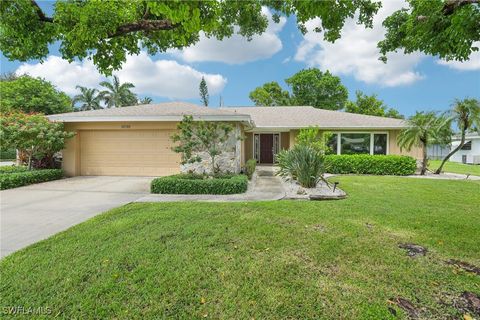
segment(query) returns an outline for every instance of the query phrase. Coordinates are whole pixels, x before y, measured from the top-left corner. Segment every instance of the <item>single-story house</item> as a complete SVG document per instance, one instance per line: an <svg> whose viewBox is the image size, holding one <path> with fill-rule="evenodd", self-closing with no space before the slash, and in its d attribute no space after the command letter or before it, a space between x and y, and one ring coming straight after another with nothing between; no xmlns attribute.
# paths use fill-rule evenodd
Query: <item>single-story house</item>
<svg viewBox="0 0 480 320"><path fill-rule="evenodd" d="M465 142L461 149L451 156L450 161L454 162L470 164L480 164L480 134L476 133L466 134ZM460 136L454 136L452 139L451 147L450 145L451 150L459 146L461 138Z"/></svg>
<svg viewBox="0 0 480 320"><path fill-rule="evenodd" d="M63 168L68 176L87 175L105 175L160 176L174 174L188 169L180 165L180 155L172 151L173 143L170 138L185 115L190 115L196 120L229 122L234 125L236 135L244 137L240 140L234 139L226 153L228 159L219 159L238 172L247 159L255 158L259 164L273 164L277 153L281 150L291 148L300 129L314 126L333 133L330 146L338 154L405 154L421 159L422 149L415 148L408 152L399 148L397 138L399 131L406 125L403 120L319 109L307 106L211 108L183 102L164 103L59 114L47 116L52 120L64 122L66 130L78 133L67 142L63 155Z"/></svg>

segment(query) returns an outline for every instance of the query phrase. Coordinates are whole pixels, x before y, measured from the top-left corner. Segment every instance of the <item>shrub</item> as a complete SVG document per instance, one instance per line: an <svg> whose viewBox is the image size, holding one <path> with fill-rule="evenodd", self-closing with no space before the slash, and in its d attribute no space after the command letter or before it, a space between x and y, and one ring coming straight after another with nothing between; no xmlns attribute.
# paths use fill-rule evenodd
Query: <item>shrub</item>
<svg viewBox="0 0 480 320"><path fill-rule="evenodd" d="M0 190L9 189L27 185L37 183L49 181L59 179L63 177L63 171L60 169L48 169L44 170L38 170L18 172L5 174L0 174Z"/></svg>
<svg viewBox="0 0 480 320"><path fill-rule="evenodd" d="M281 151L277 156L277 161L280 168L277 174L283 177L292 178L298 181L303 187L310 188L315 187L320 180L326 181L323 177L325 170L325 156L323 155L323 151L307 145L295 145L294 149Z"/></svg>
<svg viewBox="0 0 480 320"><path fill-rule="evenodd" d="M16 158L16 149L12 148L8 149L5 149L0 151L0 159L5 160L15 160Z"/></svg>
<svg viewBox="0 0 480 320"><path fill-rule="evenodd" d="M214 177L208 177L203 175L193 174L178 174L154 179L151 184L151 193L172 194L230 194L243 193L247 191L248 181L247 176L243 175L217 175Z"/></svg>
<svg viewBox="0 0 480 320"><path fill-rule="evenodd" d="M12 173L23 172L28 170L27 167L23 166L15 166L11 165L13 166L1 166L0 169L0 174L8 174Z"/></svg>
<svg viewBox="0 0 480 320"><path fill-rule="evenodd" d="M256 160L254 159L249 159L246 163L245 168L246 166L246 175L250 181L256 169Z"/></svg>
<svg viewBox="0 0 480 320"><path fill-rule="evenodd" d="M416 167L416 160L413 158L408 156L392 155L327 155L325 158L325 164L329 173L338 174L361 174L384 175L410 175L415 173Z"/></svg>

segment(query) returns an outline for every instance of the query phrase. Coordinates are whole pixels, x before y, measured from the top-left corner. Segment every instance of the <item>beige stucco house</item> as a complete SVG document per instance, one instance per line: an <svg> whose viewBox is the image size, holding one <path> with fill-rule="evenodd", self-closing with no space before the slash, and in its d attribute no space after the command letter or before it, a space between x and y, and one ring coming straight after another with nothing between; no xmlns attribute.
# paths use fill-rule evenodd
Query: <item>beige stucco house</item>
<svg viewBox="0 0 480 320"><path fill-rule="evenodd" d="M366 153L371 154L407 154L419 159L422 151L417 147L409 152L401 151L397 144L397 134L406 125L402 120L318 109L306 106L290 107L257 107L211 108L183 102L164 103L50 115L51 120L64 122L67 130L76 132L75 137L69 140L63 153L63 167L67 176L88 175L159 176L174 174L181 171L180 155L170 150L173 144L170 138L184 115L191 115L196 120L229 122L235 126L235 134L245 137L241 140L234 140L229 156L233 170L239 170L246 160L253 158L260 164L273 164L277 153L281 150L291 148L300 129L314 126L334 134L330 143L331 148L338 154Z"/></svg>

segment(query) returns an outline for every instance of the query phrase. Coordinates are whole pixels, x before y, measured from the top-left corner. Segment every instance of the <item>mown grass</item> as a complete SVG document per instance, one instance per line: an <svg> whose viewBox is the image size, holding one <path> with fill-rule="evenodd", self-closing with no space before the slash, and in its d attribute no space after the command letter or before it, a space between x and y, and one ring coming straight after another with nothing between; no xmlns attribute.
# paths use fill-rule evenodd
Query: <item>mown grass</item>
<svg viewBox="0 0 480 320"><path fill-rule="evenodd" d="M465 174L469 174L473 175L480 176L480 165L472 165L460 163L453 162L447 161L449 162L446 162L442 170L442 171L452 173ZM429 168L430 170L435 171L440 166L441 162L441 160L429 160Z"/></svg>
<svg viewBox="0 0 480 320"><path fill-rule="evenodd" d="M349 198L341 201L319 202L289 201L238 203L177 203L131 204L115 209L5 258L0 261L0 282L1 306L48 307L61 318L175 319L392 319L405 318L406 314L388 301L396 297L406 298L419 308L422 318L459 318L464 315L453 306L453 302L464 290L480 294L480 277L446 264L446 259L458 259L480 266L480 183L471 181L445 181L391 177L363 177L345 176L334 179L349 193ZM429 251L426 257L409 258L397 245L404 242L413 242L427 247Z"/></svg>

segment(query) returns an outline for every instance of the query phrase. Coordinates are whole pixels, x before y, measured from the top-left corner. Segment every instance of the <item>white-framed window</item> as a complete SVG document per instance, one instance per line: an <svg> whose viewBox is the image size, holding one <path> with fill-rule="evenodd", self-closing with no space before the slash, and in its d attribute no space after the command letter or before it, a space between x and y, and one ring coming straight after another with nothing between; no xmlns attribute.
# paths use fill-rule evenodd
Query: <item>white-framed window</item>
<svg viewBox="0 0 480 320"><path fill-rule="evenodd" d="M332 137L328 143L330 149L330 153L337 154L360 154L383 155L389 154L389 137L388 132L332 132Z"/></svg>

